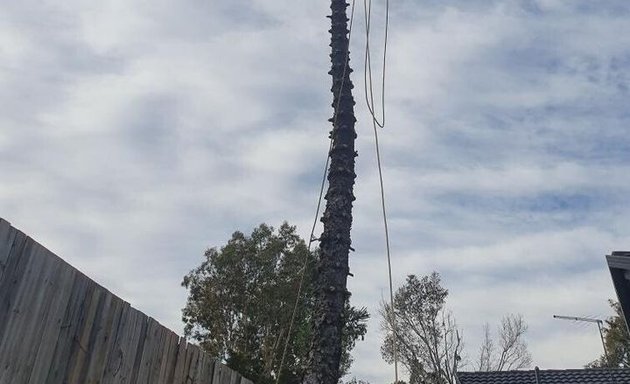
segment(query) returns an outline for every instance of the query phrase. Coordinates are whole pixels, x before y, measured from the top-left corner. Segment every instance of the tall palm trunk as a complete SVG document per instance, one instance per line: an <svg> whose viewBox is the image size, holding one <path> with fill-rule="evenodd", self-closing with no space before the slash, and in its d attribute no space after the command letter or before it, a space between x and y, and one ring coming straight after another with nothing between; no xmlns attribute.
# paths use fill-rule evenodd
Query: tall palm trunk
<svg viewBox="0 0 630 384"><path fill-rule="evenodd" d="M354 103L348 61L349 33L346 0L331 0L331 59L332 65L331 69L334 117L329 120L333 123L328 179L329 185L325 197L327 201L322 220L324 229L320 239L320 252L316 272L317 308L314 320L314 339L310 359L310 366L305 382L311 384L337 384L339 379L339 369L342 350L342 314L345 302L350 295L346 288L347 277L349 273L348 256L351 244L350 232L352 221L353 186L356 176L354 169L356 153L354 147L356 136L355 128Z"/></svg>

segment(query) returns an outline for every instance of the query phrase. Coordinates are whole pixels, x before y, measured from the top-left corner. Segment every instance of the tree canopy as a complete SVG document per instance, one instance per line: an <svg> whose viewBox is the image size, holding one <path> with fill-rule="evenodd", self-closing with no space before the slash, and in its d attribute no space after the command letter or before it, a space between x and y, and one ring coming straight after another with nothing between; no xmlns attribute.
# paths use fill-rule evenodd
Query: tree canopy
<svg viewBox="0 0 630 384"><path fill-rule="evenodd" d="M190 291L183 315L186 335L199 343L202 349L258 384L274 383L280 374L280 384L299 383L304 375L312 339L311 321L314 311L314 264L318 251L309 253L305 243L296 233L296 228L285 223L276 230L265 223L256 228L249 236L237 231L222 248L211 248L206 251L202 264L185 276L182 285ZM344 314L342 372L347 373L352 360L350 354L357 340L366 334L368 313L365 308L356 309L347 302ZM298 302L294 324L289 335L291 317L297 297L304 265L305 267L301 298ZM289 341L286 357L280 373L280 364L287 337Z"/></svg>
<svg viewBox="0 0 630 384"><path fill-rule="evenodd" d="M387 333L386 337L381 348L382 355L387 362L392 363L395 350L399 360L410 374L409 383L414 384L426 383L437 384L455 384L455 374L460 363L463 346L462 340L453 317L445 308L445 301L449 291L442 286L440 277L438 273L434 272L430 275L419 278L415 275L409 275L404 285L397 290L394 297L394 314L396 322L396 332L398 336L395 341L392 324L391 306L385 303L381 304L382 327Z"/></svg>
<svg viewBox="0 0 630 384"><path fill-rule="evenodd" d="M466 366L466 360L463 356L463 338L454 318L445 306L449 291L442 286L440 275L436 271L426 276L409 275L406 281L396 292L394 298L394 317L397 336L394 340L391 306L387 303L381 303L382 328L387 332L381 349L382 355L387 362L392 363L396 351L398 359L408 372L410 384L456 384L456 372L462 367ZM489 325L485 324L485 337L480 350L477 371L517 369L524 368L531 364L531 356L524 341L527 325L521 315L510 314L503 317L497 332L498 342L491 335Z"/></svg>
<svg viewBox="0 0 630 384"><path fill-rule="evenodd" d="M617 367L630 368L630 335L626 326L620 304L616 301L608 300L615 313L615 315L607 319L603 327L604 342L608 356L608 358L603 354L596 360L588 364L587 367Z"/></svg>

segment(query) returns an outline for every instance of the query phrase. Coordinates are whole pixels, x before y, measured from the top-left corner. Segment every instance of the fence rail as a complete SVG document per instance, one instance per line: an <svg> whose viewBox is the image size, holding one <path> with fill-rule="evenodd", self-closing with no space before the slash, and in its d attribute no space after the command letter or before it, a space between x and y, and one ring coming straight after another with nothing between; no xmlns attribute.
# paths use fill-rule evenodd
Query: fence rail
<svg viewBox="0 0 630 384"><path fill-rule="evenodd" d="M88 383L121 384L253 384L250 380L207 356L200 349L136 309L98 284L30 238L0 218L0 384L84 384Z"/></svg>

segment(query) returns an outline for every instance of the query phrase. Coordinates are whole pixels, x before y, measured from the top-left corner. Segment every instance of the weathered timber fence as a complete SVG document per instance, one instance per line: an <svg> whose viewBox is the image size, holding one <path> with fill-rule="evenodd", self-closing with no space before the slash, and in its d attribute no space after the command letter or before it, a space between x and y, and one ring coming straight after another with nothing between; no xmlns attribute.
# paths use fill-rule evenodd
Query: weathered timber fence
<svg viewBox="0 0 630 384"><path fill-rule="evenodd" d="M253 384L250 380L207 356L195 345L189 344L182 338L111 293L33 240L0 218L0 384L64 384L109 383L140 384Z"/></svg>

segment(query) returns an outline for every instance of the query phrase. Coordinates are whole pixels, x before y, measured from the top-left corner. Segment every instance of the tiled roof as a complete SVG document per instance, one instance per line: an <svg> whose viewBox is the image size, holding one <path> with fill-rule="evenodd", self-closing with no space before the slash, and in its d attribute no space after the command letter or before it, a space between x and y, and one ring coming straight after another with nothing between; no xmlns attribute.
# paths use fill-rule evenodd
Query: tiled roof
<svg viewBox="0 0 630 384"><path fill-rule="evenodd" d="M535 370L523 371L479 372L458 372L457 376L460 384L630 384L630 369L570 369L568 370L538 370L537 375Z"/></svg>

